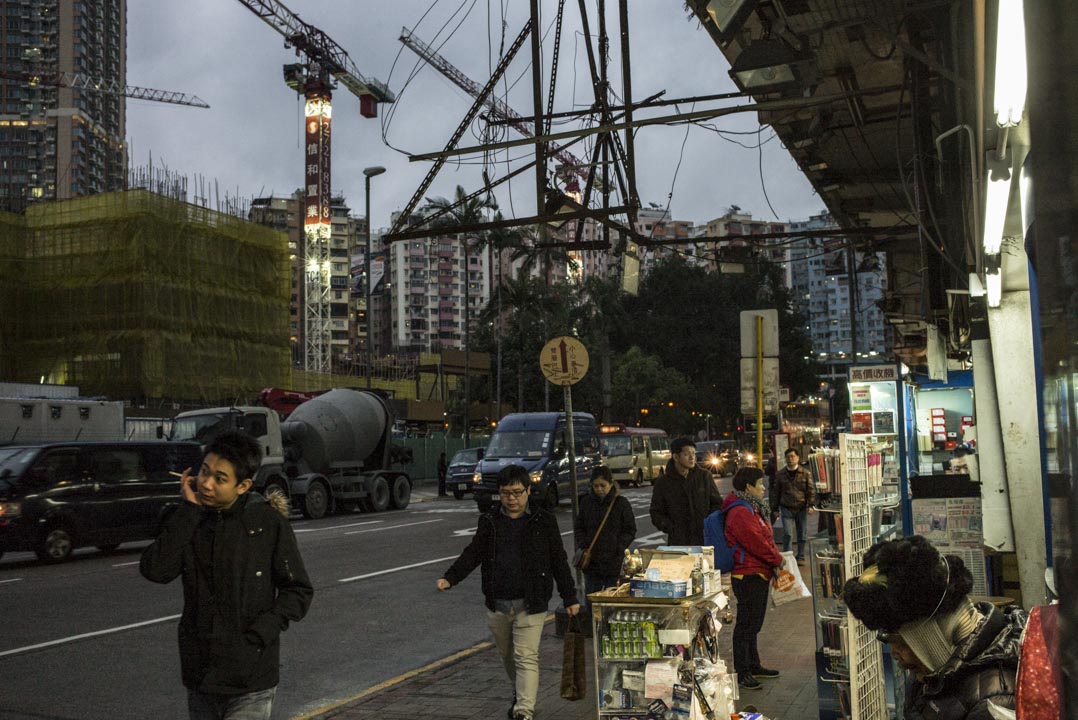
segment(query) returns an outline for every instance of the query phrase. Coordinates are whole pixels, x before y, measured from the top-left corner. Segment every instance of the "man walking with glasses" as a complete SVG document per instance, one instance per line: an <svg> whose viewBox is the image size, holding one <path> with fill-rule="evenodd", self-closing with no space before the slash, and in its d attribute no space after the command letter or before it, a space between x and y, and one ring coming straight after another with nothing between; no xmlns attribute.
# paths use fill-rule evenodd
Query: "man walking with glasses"
<svg viewBox="0 0 1078 720"><path fill-rule="evenodd" d="M696 447L689 438L678 438L671 442L671 460L664 475L656 481L650 506L650 516L654 527L668 535L668 544L699 546L704 544L704 519L712 512L723 507L723 499L710 473L696 466Z"/></svg>
<svg viewBox="0 0 1078 720"><path fill-rule="evenodd" d="M439 591L444 591L464 580L477 567L481 567L481 582L488 614L488 623L515 694L507 716L514 720L533 720L538 684L538 649L548 607L555 583L568 615L576 615L580 608L573 579L556 519L541 507L529 505L530 485L528 471L518 465L508 465L500 471L497 480L500 503L481 516L473 539L436 585Z"/></svg>

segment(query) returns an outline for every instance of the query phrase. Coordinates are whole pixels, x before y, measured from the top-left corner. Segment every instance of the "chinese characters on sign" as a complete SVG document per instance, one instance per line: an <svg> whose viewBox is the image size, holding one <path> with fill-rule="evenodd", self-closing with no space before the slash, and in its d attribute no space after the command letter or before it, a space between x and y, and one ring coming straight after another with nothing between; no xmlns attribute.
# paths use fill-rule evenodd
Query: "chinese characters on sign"
<svg viewBox="0 0 1078 720"><path fill-rule="evenodd" d="M545 377L553 384L561 386L568 386L574 384L584 377L589 367L589 357L586 349L580 341L568 336L560 336L548 341L541 351L540 360L541 369Z"/></svg>
<svg viewBox="0 0 1078 720"><path fill-rule="evenodd" d="M854 366L849 369L849 382L860 382L896 381L899 379L897 367L892 365L878 365L874 366Z"/></svg>
<svg viewBox="0 0 1078 720"><path fill-rule="evenodd" d="M305 105L306 148L307 162L305 168L305 229L312 225L330 225L330 160L331 110L329 102L320 98L309 98Z"/></svg>

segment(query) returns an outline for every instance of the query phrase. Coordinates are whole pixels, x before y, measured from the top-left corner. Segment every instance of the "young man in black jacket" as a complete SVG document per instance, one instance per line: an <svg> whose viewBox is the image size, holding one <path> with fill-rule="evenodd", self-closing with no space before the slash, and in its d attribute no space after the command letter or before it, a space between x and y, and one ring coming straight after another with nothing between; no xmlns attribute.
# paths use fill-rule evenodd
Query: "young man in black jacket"
<svg viewBox="0 0 1078 720"><path fill-rule="evenodd" d="M182 504L165 523L157 540L143 552L140 565L141 575L154 582L167 583L182 575L184 606L178 630L183 685L188 691L188 714L192 720L268 720L279 678L279 636L291 622L300 620L306 613L314 593L287 518L287 499L277 495L272 503L250 490L262 453L254 438L239 432L223 432L207 446L197 477L187 468L181 478Z"/></svg>
<svg viewBox="0 0 1078 720"><path fill-rule="evenodd" d="M579 612L575 586L556 520L552 514L528 503L530 484L528 472L522 466L508 465L500 471L497 479L500 503L481 516L473 539L436 585L439 591L444 591L464 580L477 567L481 567L481 582L488 614L488 622L514 690L514 699L507 715L514 720L532 720L538 687L538 648L549 602L552 596L555 582L568 614L572 616Z"/></svg>

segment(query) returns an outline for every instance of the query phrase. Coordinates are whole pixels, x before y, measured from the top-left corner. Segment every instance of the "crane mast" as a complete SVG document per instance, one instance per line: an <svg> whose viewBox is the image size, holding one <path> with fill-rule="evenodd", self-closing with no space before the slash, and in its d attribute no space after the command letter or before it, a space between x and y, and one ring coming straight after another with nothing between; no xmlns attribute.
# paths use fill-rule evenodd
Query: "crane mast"
<svg viewBox="0 0 1078 720"><path fill-rule="evenodd" d="M359 98L361 115L370 118L377 117L377 103L394 103L395 97L384 83L362 75L343 48L320 29L302 20L282 3L275 0L237 0L284 37L286 47L292 47L305 62L283 66L286 85L305 97L305 128L303 233L304 237L304 353L306 371L321 373L331 373L330 263L329 250L331 231L331 148L332 92L338 82ZM367 308L367 342L372 343L372 312Z"/></svg>
<svg viewBox="0 0 1078 720"><path fill-rule="evenodd" d="M406 28L402 28L399 40L426 62L440 72L457 86L473 97L479 97L482 90L481 86L471 79L434 49L417 37ZM528 125L528 121L503 101L490 95L484 102L493 115L505 121L524 137L534 137L533 128ZM552 149L548 152L563 163L568 189L574 191L578 190L579 186L574 187L576 177L587 182L588 164L565 150Z"/></svg>

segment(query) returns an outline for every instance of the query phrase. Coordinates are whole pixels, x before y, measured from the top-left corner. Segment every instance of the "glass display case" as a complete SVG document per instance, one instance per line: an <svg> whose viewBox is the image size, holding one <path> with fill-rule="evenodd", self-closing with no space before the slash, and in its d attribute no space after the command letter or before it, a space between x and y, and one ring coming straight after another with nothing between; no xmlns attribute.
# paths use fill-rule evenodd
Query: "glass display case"
<svg viewBox="0 0 1078 720"><path fill-rule="evenodd" d="M668 711L675 718L729 717L736 695L736 675L726 673L726 665L718 655L717 638L727 598L723 591L683 598L642 598L595 593L589 596L593 626L597 718L644 717L648 711L663 718Z"/></svg>

